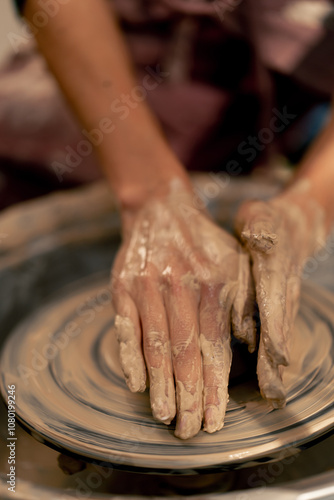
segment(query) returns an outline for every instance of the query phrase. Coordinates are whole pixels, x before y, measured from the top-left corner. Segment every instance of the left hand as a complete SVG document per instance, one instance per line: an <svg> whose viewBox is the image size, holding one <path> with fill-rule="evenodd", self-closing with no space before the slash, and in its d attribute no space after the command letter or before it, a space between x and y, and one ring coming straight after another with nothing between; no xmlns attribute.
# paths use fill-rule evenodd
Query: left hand
<svg viewBox="0 0 334 500"><path fill-rule="evenodd" d="M115 323L115 332L120 345L120 361L129 389L134 392L146 390L146 367L149 378L152 413L158 421L169 424L177 412L175 435L180 438L187 439L197 434L203 422L205 431L212 433L222 428L228 399L228 382L231 363L230 335L231 323L237 339L247 342L251 351L255 349L255 331L252 314L254 299L250 276L249 256L236 239L215 224L206 212L197 210L193 205L193 192L178 183L167 195L155 194L135 211L123 211L123 242L115 261L112 274L113 302L116 314Z"/></svg>
<svg viewBox="0 0 334 500"><path fill-rule="evenodd" d="M257 201L247 201L239 209L236 220L236 229L239 237L249 252L252 260L252 271L256 289L256 297L260 315L261 327L257 367L258 382L262 396L271 402L274 408L284 408L286 396L282 381L282 367L289 365L289 344L295 318L298 311L301 283L301 272L307 258L314 252L316 245L323 241L325 236L324 213L320 207L301 186L290 190L267 202Z"/></svg>

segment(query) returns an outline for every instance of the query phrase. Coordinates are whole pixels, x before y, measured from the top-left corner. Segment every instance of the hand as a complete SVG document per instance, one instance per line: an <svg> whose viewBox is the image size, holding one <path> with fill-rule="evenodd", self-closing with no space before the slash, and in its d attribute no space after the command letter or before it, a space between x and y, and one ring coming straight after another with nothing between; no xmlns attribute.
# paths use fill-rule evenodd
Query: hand
<svg viewBox="0 0 334 500"><path fill-rule="evenodd" d="M112 275L113 301L116 312L115 328L120 347L120 360L127 384L131 391L145 391L147 367L150 387L150 398L153 415L159 421L169 424L177 412L176 436L185 439L197 434L204 419L204 431L213 432L222 428L228 397L227 389L231 362L230 333L231 321L236 337L248 343L250 351L255 350L255 330L253 322L254 295L252 291L248 253L244 251L236 239L215 225L206 213L196 210L192 202L192 192L179 185L174 185L169 196L153 197L132 214L123 214L124 226L123 242L116 259Z"/></svg>
<svg viewBox="0 0 334 500"><path fill-rule="evenodd" d="M286 396L282 381L282 367L289 365L289 344L295 318L298 311L301 281L301 272L306 259L314 251L316 243L323 242L325 236L323 211L303 189L295 188L268 202L252 201L244 203L237 214L236 223L237 233L250 254L252 263L252 272L256 289L256 298L260 314L261 328L257 367L258 382L262 396L271 402L274 408L285 407Z"/></svg>

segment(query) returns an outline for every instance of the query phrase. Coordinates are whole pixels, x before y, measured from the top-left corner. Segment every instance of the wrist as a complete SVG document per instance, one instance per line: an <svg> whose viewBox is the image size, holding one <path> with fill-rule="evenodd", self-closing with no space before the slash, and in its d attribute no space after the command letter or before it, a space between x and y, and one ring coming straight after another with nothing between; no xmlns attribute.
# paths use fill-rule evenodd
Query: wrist
<svg viewBox="0 0 334 500"><path fill-rule="evenodd" d="M166 176L159 179L147 179L146 184L136 185L131 185L124 186L118 193L119 208L121 217L123 238L131 234L134 225L140 213L145 214L146 209L151 209L156 203L164 205L167 211L170 205L174 206L184 200L187 202L193 195L193 190L189 179L182 176L178 176L170 177Z"/></svg>
<svg viewBox="0 0 334 500"><path fill-rule="evenodd" d="M168 194L168 185L175 177L181 181L185 189L193 190L187 173L183 166L174 154L162 133L159 126L154 117L142 102L132 113L127 120L114 121L114 128L111 136L100 144L97 150L101 165L117 201L121 211L139 210L150 198L159 198Z"/></svg>
<svg viewBox="0 0 334 500"><path fill-rule="evenodd" d="M320 214L327 233L328 233L333 223L333 211L334 205L332 201L331 190L331 184L327 186L323 184L319 186L317 182L312 182L310 178L305 177L297 180L285 189L278 197L280 199L289 203L290 202L300 206L310 217L319 218Z"/></svg>
<svg viewBox="0 0 334 500"><path fill-rule="evenodd" d="M135 182L130 182L126 183L122 182L113 186L113 190L115 194L121 214L136 212L142 209L148 203L155 201L167 201L170 197L173 190L173 186L178 185L182 191L192 193L192 187L190 181L185 172L168 172L145 177Z"/></svg>
<svg viewBox="0 0 334 500"><path fill-rule="evenodd" d="M313 190L312 186L308 179L302 179L293 184L283 192L276 198L278 203L282 203L291 208L291 215L295 212L295 216L299 217L302 222L303 217L306 219L308 228L307 232L309 239L309 247L307 253L310 254L314 252L316 248L321 247L325 242L330 230L328 211L319 198L317 191Z"/></svg>
<svg viewBox="0 0 334 500"><path fill-rule="evenodd" d="M135 159L128 158L116 166L114 165L110 168L105 169L110 186L116 200L120 213L122 221L123 229L130 228L138 213L148 205L157 201L165 203L170 201L174 192L177 191L191 195L193 194L193 188L188 175L183 167L172 154L172 152L163 154L155 155L152 150L150 155L143 154Z"/></svg>

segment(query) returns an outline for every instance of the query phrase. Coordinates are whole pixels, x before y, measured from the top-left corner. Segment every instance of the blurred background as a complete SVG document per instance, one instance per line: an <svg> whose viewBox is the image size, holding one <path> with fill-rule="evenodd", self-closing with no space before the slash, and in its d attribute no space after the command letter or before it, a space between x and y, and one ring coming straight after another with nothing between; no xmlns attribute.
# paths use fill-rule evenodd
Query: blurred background
<svg viewBox="0 0 334 500"><path fill-rule="evenodd" d="M12 51L12 47L9 40L7 35L10 31L20 33L21 27L21 23L18 17L14 11L14 8L11 0L2 0L1 5L0 28L0 63L2 64L11 53Z"/></svg>
<svg viewBox="0 0 334 500"><path fill-rule="evenodd" d="M25 200L43 195L58 189L67 189L99 178L100 174L93 155L83 158L79 168L67 173L60 180L52 166L54 162L65 165L66 148L75 148L80 138L80 128L76 126L53 80L47 76L45 61L37 55L33 43L14 9L12 0L1 0L0 15L0 210ZM296 113L308 102L296 128L290 127L288 136L282 133L280 155L276 155L276 161L292 169L327 118L329 107L329 93L325 83L334 82L333 3L325 0L305 1L290 1L292 8L284 13L290 31L280 31L280 19L274 15L269 20L270 32L276 36L276 49L268 44L269 56L275 56L276 65L271 67L271 75L281 90L274 106L280 113L286 105L289 113ZM209 91L199 65L196 85L191 88L181 83L170 96L181 100L184 105L178 113L177 106L171 107L171 102L161 85L150 101L177 148L189 131L191 123L208 118L201 111L218 108L226 97ZM38 484L48 486L76 487L77 476L65 476L57 465L58 453L38 442L22 430L20 437L21 478ZM15 282L9 272L2 288L10 299L12 295L23 301L22 283L26 283L27 297L38 305L39 295L30 293L30 288L39 275L54 288L54 282L44 278L47 269L63 278L72 279L68 269L81 269L75 253L75 265L60 251L54 261L44 261L37 255L38 265L22 264L24 269ZM333 468L333 437L303 452L291 466L284 466L284 472L276 479L274 484L297 478L311 476ZM296 49L298 40L307 41L309 35L315 35L306 59L301 59L291 81L288 69L278 66L282 53L288 55L293 52L288 40ZM125 474L115 472L112 478L113 485L103 483L103 487L121 494L125 487L128 494L133 487L133 493L142 492L144 480L147 489L147 479L138 477L137 482ZM199 171L204 162L222 140L224 134L218 133L201 149L194 152L187 162ZM243 113L234 108L225 132L237 132L233 127L243 122L249 106L256 104L252 95L242 101ZM23 228L32 231L38 218L37 213L28 213L22 208L22 215L28 216L17 230L11 231L19 238ZM232 67L243 47L235 42L232 49L228 46L226 68ZM226 488L241 487L242 479L247 488L247 470L227 482ZM66 214L65 201L55 200L49 207L49 214ZM17 309L24 315L26 310L12 300L13 316L18 321ZM212 154L208 172L223 169L223 163L217 165ZM202 32L201 47L206 47L206 24L196 26ZM197 116L185 113L194 111L193 99L202 99ZM158 106L161 102L173 109L173 117L165 115L166 109ZM321 278L322 284L326 278L332 284L332 274L326 269ZM202 60L210 60L212 46L208 45L208 52L202 52ZM143 42L154 48L159 45L152 43L153 31ZM89 467L78 473L83 480L93 471ZM162 16L159 21L160 32L167 27L168 22ZM234 140L225 139L235 147L240 143L240 135L236 134ZM142 63L143 67L148 63L153 69L157 63L152 55L152 60ZM228 94L235 81L224 81ZM182 125L185 134L177 137L173 134L176 129L180 131ZM217 56L223 57L223 39ZM322 28L326 19L328 29L324 35ZM180 22L176 27L181 34L184 25ZM131 25L124 20L124 26L130 33ZM84 265L89 261L80 249ZM241 137L247 137L248 131L241 130ZM1 300L1 308L6 309L6 300ZM323 78L317 82L316 78L323 70ZM168 491L171 485L162 483L162 487ZM221 29L219 11L216 25ZM249 186L244 186L244 191L249 197ZM255 124L253 132L258 134L260 129ZM43 252L43 246L36 245L37 251ZM126 0L114 1L121 6ZM97 262L95 251L92 245L92 254ZM150 480L153 493L156 484ZM245 174L250 164L245 161ZM269 107L269 119L274 107ZM272 0L273 5L279 4L279 0ZM45 288L41 287L41 295L45 293ZM27 301L27 311L32 305ZM239 185L237 194L242 195ZM109 257L109 246L105 246L107 252Z"/></svg>
<svg viewBox="0 0 334 500"><path fill-rule="evenodd" d="M145 1L145 9L137 19L136 6L143 5L139 0L113 0L137 71L139 84L149 66L151 72L159 65L167 67L171 77L146 97L158 117L172 147L187 168L194 171L222 172L230 159L237 159L244 176L259 169L261 175L268 175L273 168L267 168L270 162L292 166L298 163L305 150L328 117L330 96L334 85L334 9L331 0L259 0L259 2L232 0L214 0L218 12L213 16L187 16L183 10L170 13L155 8L159 2ZM47 69L46 63L36 50L33 38L15 11L12 0L1 0L0 17L0 210L18 202L46 194L54 190L66 189L98 179L101 175L94 153L79 158L75 153L79 142L85 138ZM298 118L267 141L270 119L284 110ZM253 161L247 158L245 145L242 154L238 148L252 135L257 137L265 130L261 155L257 150ZM184 46L188 47L188 78L179 82L174 73L185 60ZM252 3L257 14L252 22L249 7ZM258 33L258 43L250 34L254 27ZM76 158L78 162L75 168L69 167L69 161ZM132 5L131 20L127 15L126 5ZM237 7L220 10L223 4ZM260 60L258 75L254 69Z"/></svg>

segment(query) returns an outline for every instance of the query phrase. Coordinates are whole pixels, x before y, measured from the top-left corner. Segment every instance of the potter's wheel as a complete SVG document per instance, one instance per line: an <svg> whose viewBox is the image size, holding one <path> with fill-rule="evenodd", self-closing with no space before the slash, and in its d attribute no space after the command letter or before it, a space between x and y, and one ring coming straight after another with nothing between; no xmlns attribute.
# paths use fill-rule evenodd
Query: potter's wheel
<svg viewBox="0 0 334 500"><path fill-rule="evenodd" d="M301 305L295 328L293 361L284 374L288 403L284 410L275 411L260 397L255 377L248 373L232 383L224 428L219 432L211 435L201 431L199 435L185 442L173 437L173 425L168 427L152 420L148 393L131 394L125 384L118 359L117 342L113 333L113 313L110 303L111 293L108 287L108 275L99 274L65 288L43 308L22 322L10 336L3 350L1 362L1 390L5 395L7 385L16 384L16 410L20 421L40 438L57 447L91 459L128 466L169 471L173 469L190 470L206 467L236 467L244 466L259 459L264 462L278 456L284 448L294 449L326 432L334 423L334 350L333 346L334 324L334 298L332 294L313 285L305 286L302 294Z"/></svg>
<svg viewBox="0 0 334 500"><path fill-rule="evenodd" d="M111 263L119 244L119 221L109 194L101 185L65 194L58 194L13 208L0 216L0 234L9 236L2 239L0 247L0 307L2 371L9 364L14 372L17 368L3 352L10 347L15 335L24 335L24 329L31 329L34 321L36 325L33 335L46 334L46 344L52 343L51 337L64 322L69 323L71 314L81 327L87 326L85 341L80 348L87 351L92 345L90 334L100 339L88 364L67 363L65 354L80 357L83 351L75 352L74 346L79 338L73 335L67 347L49 363L57 370L66 361L67 369L92 374L89 384L74 385L69 378L62 377L61 385L53 382L50 399L53 404L53 415L59 414L59 421L53 425L42 411L47 392L43 382L54 373L47 368L39 371L37 378L29 377L26 390L22 381L16 383L18 413L35 439L17 425L17 467L19 486L16 495L20 500L43 498L75 498L86 495L92 498L104 498L103 493L142 494L162 495L167 483L160 479L166 476L131 474L110 468L106 472L97 461L85 461L86 469L67 477L59 468L57 462L58 452L42 443L51 443L66 454L69 449L80 454L81 458L101 456L83 449L90 446L92 426L77 447L71 447L70 442L84 426L86 417L82 411L73 427L69 426L61 440L56 433L75 416L58 405L52 394L62 394L65 398L77 391L77 405L84 401L96 376L101 388L94 395L115 391L116 412L122 403L122 416L132 416L133 396L126 388L115 364L113 377L109 371L113 356L105 357L110 348L101 351L102 373L94 372L99 347L103 346L104 325L107 333L112 324L112 314L108 307L109 293L95 293L107 284ZM308 498L328 498L329 489L334 490L332 475L334 469L333 438L328 431L333 425L331 378L332 350L328 350L328 355L320 367L300 380L300 385L290 386L288 408L283 412L270 412L257 393L255 381L250 380L246 398L242 387L245 382L241 377L235 379L230 389L231 400L224 430L213 436L218 451L210 456L204 443L208 436L202 432L193 442L179 442L171 431L152 422L147 395L139 395L138 408L140 420L127 425L126 450L118 455L115 445L112 460L122 468L131 468L142 460L138 470L142 471L147 448L161 431L173 445L163 457L162 472L190 474L207 471L216 465L215 474L219 481L219 471L237 467L209 491L230 491L226 497L240 500L242 487L247 489L247 498L259 498L258 486L270 485L270 492L264 488L264 499L272 494L277 498L299 499L299 492L308 492ZM314 320L322 332L321 341L331 342L333 319L333 296L311 284L304 287L302 306L298 322L309 325ZM211 209L214 216L227 226L241 198L271 196L274 191L271 186L237 179ZM260 419L258 428L252 427L259 438L257 444L262 448L257 455L248 445L254 437L249 435L239 456L235 445L230 461L220 468L216 456L222 451L228 433L243 425L242 415L246 421L250 413ZM6 408L0 407L1 428L0 439L0 498L13 497L7 490ZM330 250L327 257L308 269L309 278L334 291L333 256ZM78 316L77 301L81 303L84 295L84 305L89 297L97 297L86 308L99 309L93 322L85 324L89 314ZM29 348L17 342L11 356L27 359ZM86 406L88 412L94 410L97 438L105 417L112 418ZM317 343L313 340L314 351L307 366L319 364ZM52 315L64 301L68 306L63 315ZM154 466L144 471L152 472L160 467L157 454L151 461ZM191 457L191 470L177 468ZM196 470L196 460L204 458L203 467ZM275 420L281 414L285 426L279 431L280 422ZM106 428L109 434L116 433L114 423ZM92 481L99 478L103 481L100 486ZM29 398L33 393L36 399L32 405ZM42 339L34 349L40 352ZM177 456L178 462L171 463L173 454ZM240 408L240 401L246 402L246 408ZM168 492L180 492L176 486ZM192 478L189 485L196 485ZM274 463L267 461L280 459Z"/></svg>

